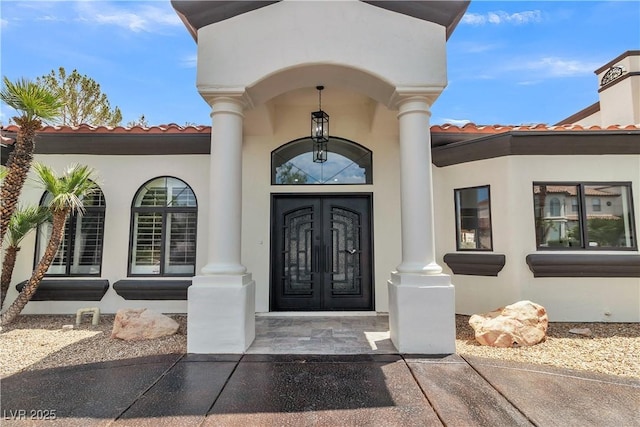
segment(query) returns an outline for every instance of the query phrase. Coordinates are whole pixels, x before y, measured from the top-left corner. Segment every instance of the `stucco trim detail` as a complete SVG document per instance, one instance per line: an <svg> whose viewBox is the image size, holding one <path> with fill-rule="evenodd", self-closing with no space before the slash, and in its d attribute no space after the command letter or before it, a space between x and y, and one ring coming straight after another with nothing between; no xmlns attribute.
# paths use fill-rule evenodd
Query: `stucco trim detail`
<svg viewBox="0 0 640 427"><path fill-rule="evenodd" d="M506 256L503 254L487 254L465 253L448 253L444 255L443 260L455 274L479 276L498 276L498 274L503 268L506 262Z"/></svg>
<svg viewBox="0 0 640 427"><path fill-rule="evenodd" d="M105 279L86 279L82 280L60 279L43 279L31 299L33 301L100 301L108 290L109 286L109 281ZM26 280L15 285L16 290L20 292L27 282Z"/></svg>
<svg viewBox="0 0 640 427"><path fill-rule="evenodd" d="M112 285L117 294L127 300L187 300L188 289L192 283L192 279L180 280L161 280L148 279L144 280L121 280L117 281Z"/></svg>
<svg viewBox="0 0 640 427"><path fill-rule="evenodd" d="M633 56L640 55L640 50L629 50L625 52L624 52L618 56L602 66L593 72L597 75L608 69L612 66L618 63L625 58L629 56Z"/></svg>
<svg viewBox="0 0 640 427"><path fill-rule="evenodd" d="M585 254L562 254L554 253L552 254L529 254L526 258L526 262L535 277L640 277L640 255Z"/></svg>
<svg viewBox="0 0 640 427"><path fill-rule="evenodd" d="M598 89L598 93L602 92L603 91L628 78L635 76L640 76L640 72L628 72L622 76L615 79L603 85Z"/></svg>

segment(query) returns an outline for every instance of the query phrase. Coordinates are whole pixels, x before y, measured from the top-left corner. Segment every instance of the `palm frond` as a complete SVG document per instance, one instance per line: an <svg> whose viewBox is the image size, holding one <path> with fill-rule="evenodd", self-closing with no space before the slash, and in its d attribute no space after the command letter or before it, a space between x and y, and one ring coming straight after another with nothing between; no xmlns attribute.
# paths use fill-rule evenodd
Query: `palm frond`
<svg viewBox="0 0 640 427"><path fill-rule="evenodd" d="M22 113L26 120L32 120L36 119L49 120L56 118L60 113L61 108L64 104L56 93L51 91L45 87L30 80L21 78L12 83L6 76L3 79L3 87L0 91L0 99L14 109Z"/></svg>
<svg viewBox="0 0 640 427"><path fill-rule="evenodd" d="M53 211L68 209L75 212L84 212L83 198L98 190L98 186L93 177L95 170L85 165L72 165L67 168L62 175L58 176L50 167L36 162L33 167L37 174L39 182L43 189L50 193L52 197L47 206Z"/></svg>
<svg viewBox="0 0 640 427"><path fill-rule="evenodd" d="M46 207L38 206L29 206L25 207L19 207L12 216L9 223L7 235L7 239L9 246L17 247L24 238L34 229L51 218L51 212Z"/></svg>

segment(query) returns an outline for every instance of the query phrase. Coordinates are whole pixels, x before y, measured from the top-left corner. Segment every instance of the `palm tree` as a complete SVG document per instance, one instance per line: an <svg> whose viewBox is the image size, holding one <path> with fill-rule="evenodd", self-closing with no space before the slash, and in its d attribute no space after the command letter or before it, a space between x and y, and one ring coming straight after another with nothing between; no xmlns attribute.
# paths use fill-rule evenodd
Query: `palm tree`
<svg viewBox="0 0 640 427"><path fill-rule="evenodd" d="M7 232L7 247L5 251L5 255L0 278L0 308L3 305L11 280L17 254L20 249L20 243L29 233L43 223L49 220L51 216L49 209L41 206L29 206L24 208L19 207L14 213L10 220Z"/></svg>
<svg viewBox="0 0 640 427"><path fill-rule="evenodd" d="M1 317L0 324L5 325L13 321L31 299L52 262L58 250L63 237L66 220L71 212L84 212L82 199L97 190L98 186L92 178L95 171L87 166L79 165L71 165L61 176L57 176L55 172L47 166L37 163L34 166L38 180L45 190L49 192L52 197L48 205L52 218L52 228L51 235L43 256L34 270L31 277L21 291L16 299Z"/></svg>
<svg viewBox="0 0 640 427"><path fill-rule="evenodd" d="M4 86L0 92L0 99L22 115L12 118L19 127L14 148L7 161L7 174L0 187L0 245L1 247L11 216L16 209L21 191L32 163L35 146L35 133L42 125L42 120L50 120L56 118L60 113L61 108L64 104L59 99L58 95L43 86L23 78L13 82L4 76L3 81Z"/></svg>

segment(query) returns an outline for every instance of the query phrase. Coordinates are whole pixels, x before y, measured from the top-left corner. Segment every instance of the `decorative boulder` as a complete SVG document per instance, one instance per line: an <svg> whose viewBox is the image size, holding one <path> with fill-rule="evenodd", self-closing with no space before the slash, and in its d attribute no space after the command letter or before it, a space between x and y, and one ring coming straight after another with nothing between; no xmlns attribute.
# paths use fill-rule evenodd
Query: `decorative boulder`
<svg viewBox="0 0 640 427"><path fill-rule="evenodd" d="M111 338L117 338L129 341L152 339L175 334L179 328L179 324L174 320L164 315L151 310L142 308L142 309L119 309L116 314L112 331Z"/></svg>
<svg viewBox="0 0 640 427"><path fill-rule="evenodd" d="M531 346L539 343L545 339L548 326L548 317L545 308L530 301L520 301L510 305L506 306L485 314L471 316L469 323L475 331L475 338L482 345L497 347L508 347Z"/></svg>

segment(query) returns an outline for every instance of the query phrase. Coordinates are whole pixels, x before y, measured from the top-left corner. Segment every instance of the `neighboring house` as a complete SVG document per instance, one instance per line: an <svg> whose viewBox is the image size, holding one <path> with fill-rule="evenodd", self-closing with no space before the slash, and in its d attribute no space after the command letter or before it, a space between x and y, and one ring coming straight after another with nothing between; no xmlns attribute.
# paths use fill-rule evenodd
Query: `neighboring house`
<svg viewBox="0 0 640 427"><path fill-rule="evenodd" d="M98 169L101 192L85 202L87 213L70 219L64 244L35 299L26 306L25 313L69 313L91 304L111 313L120 308L144 306L166 312L188 312L190 353L242 353L253 341L255 312L389 312L392 341L405 353L445 353L455 351L454 313L473 314L526 298L546 306L553 321L640 321L640 255L637 241L640 183L640 130L637 99L640 68L640 51L628 51L597 73L625 64L623 72L603 86L601 98L613 90L632 111L624 121L585 126L566 123L554 126L429 126L430 106L446 85L445 42L467 7L468 2L420 2L407 9L405 2L172 2L199 45L197 89L212 106L213 127L168 125L145 128L44 127L38 138L37 159L59 169L75 161ZM16 283L27 279L48 231L44 225L34 237L25 240L14 276ZM321 109L331 116L327 145L310 140L310 113L319 109L317 85L323 85ZM315 37L297 17L310 14L328 24L323 50L309 49ZM23 202L40 203L47 197L32 187L24 188ZM348 27L353 45L342 43L339 33ZM606 119L607 102L601 102L599 118ZM15 136L15 126L2 130L5 137ZM260 22L272 23L264 34Z"/></svg>

